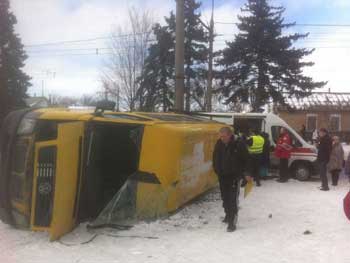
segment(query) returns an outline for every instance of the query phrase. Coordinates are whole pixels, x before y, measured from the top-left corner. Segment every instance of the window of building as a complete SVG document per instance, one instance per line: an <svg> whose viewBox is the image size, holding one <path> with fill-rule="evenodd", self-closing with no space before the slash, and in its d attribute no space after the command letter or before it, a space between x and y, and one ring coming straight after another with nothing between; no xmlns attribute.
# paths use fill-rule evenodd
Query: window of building
<svg viewBox="0 0 350 263"><path fill-rule="evenodd" d="M306 119L306 130L310 132L315 131L313 130L317 129L317 115L315 114L307 114Z"/></svg>
<svg viewBox="0 0 350 263"><path fill-rule="evenodd" d="M338 114L333 114L331 115L330 116L329 123L329 127L330 131L336 132L341 130L341 116Z"/></svg>

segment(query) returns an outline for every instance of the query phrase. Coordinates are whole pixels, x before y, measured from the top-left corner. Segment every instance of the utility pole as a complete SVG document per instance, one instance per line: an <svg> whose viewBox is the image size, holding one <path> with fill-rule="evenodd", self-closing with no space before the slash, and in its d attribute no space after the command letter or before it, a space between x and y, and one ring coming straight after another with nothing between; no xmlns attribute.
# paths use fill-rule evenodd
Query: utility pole
<svg viewBox="0 0 350 263"><path fill-rule="evenodd" d="M44 97L44 81L43 79L41 85L42 83L42 90L41 97Z"/></svg>
<svg viewBox="0 0 350 263"><path fill-rule="evenodd" d="M177 4L176 5L176 35L175 58L175 109L178 111L183 111L184 107L184 0L176 0Z"/></svg>
<svg viewBox="0 0 350 263"><path fill-rule="evenodd" d="M212 0L212 10L210 23L209 28L209 45L208 64L208 74L207 85L206 104L206 110L209 112L213 111L212 110L212 89L213 69L213 52L214 32L214 0Z"/></svg>
<svg viewBox="0 0 350 263"><path fill-rule="evenodd" d="M117 91L116 106L116 111L119 112L120 110L120 88L118 84L117 86Z"/></svg>

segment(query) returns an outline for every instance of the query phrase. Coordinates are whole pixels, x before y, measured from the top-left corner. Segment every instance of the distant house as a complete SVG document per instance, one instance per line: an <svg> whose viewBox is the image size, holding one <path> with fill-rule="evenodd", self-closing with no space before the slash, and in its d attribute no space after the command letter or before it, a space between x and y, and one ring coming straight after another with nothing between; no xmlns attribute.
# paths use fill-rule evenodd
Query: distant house
<svg viewBox="0 0 350 263"><path fill-rule="evenodd" d="M350 140L350 93L320 92L316 92L309 96L301 99L292 98L288 98L287 101L291 108L279 107L277 110L278 115L288 123L292 127L299 132L303 124L306 126L306 130L309 137L315 129L326 128L333 134L338 134L345 140Z"/></svg>
<svg viewBox="0 0 350 263"><path fill-rule="evenodd" d="M30 97L25 99L25 102L28 107L35 108L39 108L48 107L49 105L49 100L47 98L43 97Z"/></svg>

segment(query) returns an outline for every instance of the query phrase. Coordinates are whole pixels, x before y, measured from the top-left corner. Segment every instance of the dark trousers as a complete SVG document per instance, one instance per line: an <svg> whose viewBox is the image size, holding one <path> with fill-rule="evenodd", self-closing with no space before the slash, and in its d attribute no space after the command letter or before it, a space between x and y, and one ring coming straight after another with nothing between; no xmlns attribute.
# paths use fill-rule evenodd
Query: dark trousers
<svg viewBox="0 0 350 263"><path fill-rule="evenodd" d="M341 171L340 169L336 169L331 171L332 179L332 185L334 185L334 186L338 184L339 176L339 175Z"/></svg>
<svg viewBox="0 0 350 263"><path fill-rule="evenodd" d="M230 223L234 223L236 216L237 218L238 212L239 198L240 184L240 180L233 180L224 176L219 176L219 181L221 196L223 203L223 207L229 224Z"/></svg>
<svg viewBox="0 0 350 263"><path fill-rule="evenodd" d="M249 162L250 170L251 175L257 183L260 183L260 177L261 159L261 155L259 154L250 154Z"/></svg>
<svg viewBox="0 0 350 263"><path fill-rule="evenodd" d="M327 162L321 161L319 161L319 164L320 176L322 184L322 188L326 189L330 188L328 186L327 169Z"/></svg>
<svg viewBox="0 0 350 263"><path fill-rule="evenodd" d="M280 159L279 168L279 172L280 180L285 181L287 181L289 179L288 164L288 159L282 158Z"/></svg>

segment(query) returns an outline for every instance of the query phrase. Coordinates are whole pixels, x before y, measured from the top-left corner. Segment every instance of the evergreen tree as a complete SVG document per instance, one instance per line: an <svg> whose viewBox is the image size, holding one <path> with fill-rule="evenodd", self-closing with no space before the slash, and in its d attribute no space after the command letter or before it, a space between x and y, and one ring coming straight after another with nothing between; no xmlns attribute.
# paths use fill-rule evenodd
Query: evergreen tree
<svg viewBox="0 0 350 263"><path fill-rule="evenodd" d="M184 8L185 16L185 110L190 112L192 99L196 99L199 103L199 98L204 96L204 87L200 85L201 79L205 79L206 73L203 74L207 62L208 46L207 48L208 40L208 33L204 28L200 21L201 14L197 11L202 4L193 0L187 0L185 3L185 10Z"/></svg>
<svg viewBox="0 0 350 263"><path fill-rule="evenodd" d="M141 110L146 111L155 111L157 106L161 106L162 110L165 111L172 107L174 98L174 47L175 35L169 31L169 26L161 26L160 24L156 24L152 29L156 39L156 43L151 45L149 49L149 53L145 61L145 64L142 75L140 79L141 85L138 96L144 96L143 105L140 105Z"/></svg>
<svg viewBox="0 0 350 263"><path fill-rule="evenodd" d="M204 97L206 85L206 68L208 48L208 34L200 21L201 14L197 11L202 4L194 0L185 0L185 62L185 110L190 111L192 102L196 102L204 110L204 105L200 102ZM164 27L156 26L154 29L154 34L157 42L151 46L142 78L144 85L147 85L151 91L150 85L158 85L154 89L152 93L148 93L149 96L158 96L162 94L163 101L162 104L164 110L167 110L172 103L174 91L174 73L175 69L174 58L176 25L175 20L175 16L172 11L170 15L166 20L166 24ZM164 56L167 56L165 64L159 63L164 60ZM159 83L159 78L162 78L162 84Z"/></svg>
<svg viewBox="0 0 350 263"><path fill-rule="evenodd" d="M30 79L22 70L24 62L27 57L24 51L23 46L19 37L14 31L14 26L17 22L16 18L9 10L9 0L1 0L0 3L0 124L8 112L16 108L25 106L23 100L26 96L27 89L30 85L29 81Z"/></svg>
<svg viewBox="0 0 350 263"><path fill-rule="evenodd" d="M234 102L238 101L250 103L253 111L257 111L272 98L273 101L285 105L284 97L286 93L290 96L302 97L309 95L312 90L324 86L326 82L314 82L311 78L304 75L302 71L304 67L312 66L313 62L306 62L302 59L313 52L313 49L297 48L293 47L293 43L299 39L307 37L308 34L297 34L287 35L283 34L282 30L290 27L295 23L285 23L282 15L285 10L283 7L274 7L270 5L267 0L249 0L241 10L244 15L238 17L240 21L238 25L239 31L233 42L228 42L226 47L222 53L222 59L218 62L223 69L220 76L222 86L221 90L228 102Z"/></svg>

